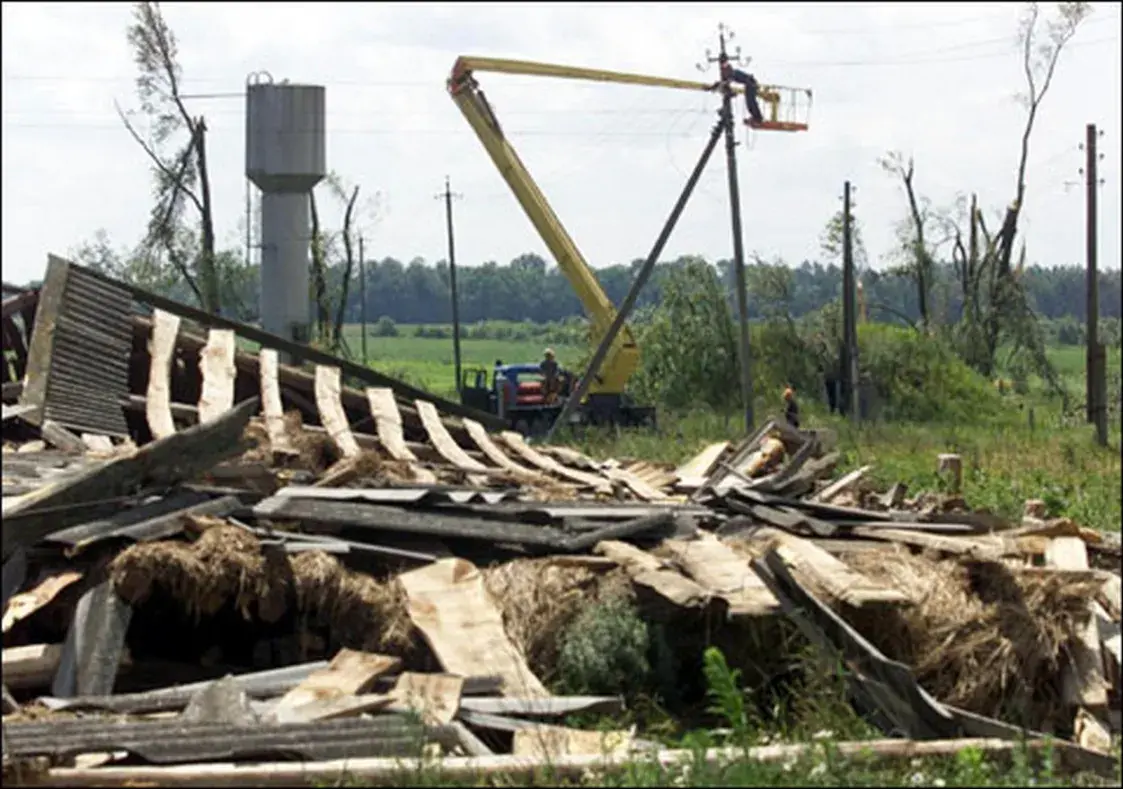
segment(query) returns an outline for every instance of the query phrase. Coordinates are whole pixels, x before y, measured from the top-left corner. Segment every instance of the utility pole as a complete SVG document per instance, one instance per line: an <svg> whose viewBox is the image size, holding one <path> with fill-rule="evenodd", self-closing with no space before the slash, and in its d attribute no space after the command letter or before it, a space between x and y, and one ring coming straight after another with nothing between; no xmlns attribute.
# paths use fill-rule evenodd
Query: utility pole
<svg viewBox="0 0 1123 789"><path fill-rule="evenodd" d="M1099 135L1095 123L1086 125L1086 139L1085 144L1086 162L1084 170L1086 185L1086 381L1086 396L1087 420L1095 424L1098 443L1105 446L1107 442L1105 352L1098 340L1097 202L1099 183L1097 175L1097 139Z"/></svg>
<svg viewBox="0 0 1123 789"><path fill-rule="evenodd" d="M458 394L462 391L461 370L461 351L460 344L458 298L457 289L452 204L453 197L462 198L460 194L454 195L450 190L449 179L446 175L444 192L438 198L443 197L445 203L448 245L448 257L451 300L451 308L453 328L453 341L456 388Z"/></svg>
<svg viewBox="0 0 1123 789"><path fill-rule="evenodd" d="M843 331L841 360L843 383L844 406L854 422L859 420L859 410L857 342L856 296L855 275L853 261L851 203L851 183L845 180L843 196L843 247L842 251L843 307Z"/></svg>
<svg viewBox="0 0 1123 789"><path fill-rule="evenodd" d="M752 432L754 424L749 327L747 312L747 295L738 181L732 104L733 100L733 89L726 72L730 65L730 59L726 46L726 27L722 24L719 28L719 54L715 59L707 54L708 63L719 62L722 99L721 122L724 126L725 146L733 239L736 296L738 308L740 333L739 346L741 381L741 393L746 433ZM737 63L741 63L740 48L733 56Z"/></svg>
<svg viewBox="0 0 1123 789"><path fill-rule="evenodd" d="M360 297L361 341L361 350L364 367L368 365L367 341L368 324L367 321L367 298L365 268L365 260L364 239L361 233L358 240L359 242L359 263Z"/></svg>

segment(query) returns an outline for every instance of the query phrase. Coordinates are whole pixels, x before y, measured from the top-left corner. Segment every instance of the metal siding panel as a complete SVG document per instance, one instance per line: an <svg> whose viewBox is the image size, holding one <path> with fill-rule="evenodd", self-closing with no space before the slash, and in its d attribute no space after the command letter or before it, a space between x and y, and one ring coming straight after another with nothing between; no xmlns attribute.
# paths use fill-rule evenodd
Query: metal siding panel
<svg viewBox="0 0 1123 789"><path fill-rule="evenodd" d="M132 346L131 297L127 291L90 276L79 267L70 265L58 314L44 406L44 417L72 429L122 437L128 436L128 427L118 400L128 394L128 358Z"/></svg>

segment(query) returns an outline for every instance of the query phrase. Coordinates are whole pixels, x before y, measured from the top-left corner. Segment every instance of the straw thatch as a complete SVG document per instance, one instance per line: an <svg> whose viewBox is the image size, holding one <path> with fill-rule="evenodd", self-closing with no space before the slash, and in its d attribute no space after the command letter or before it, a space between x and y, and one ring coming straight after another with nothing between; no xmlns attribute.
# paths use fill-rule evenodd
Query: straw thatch
<svg viewBox="0 0 1123 789"><path fill-rule="evenodd" d="M939 700L982 714L1040 729L1055 729L1067 717L1060 699L1061 676L1067 650L1081 622L1087 618L1087 602L1094 593L1093 584L1055 575L1023 573L997 562L962 561L913 555L906 550L850 553L844 559L852 568L901 590L914 601L914 606L890 612L879 612L876 621L864 621L861 612L846 613L856 628L888 656L912 666L919 682Z"/></svg>

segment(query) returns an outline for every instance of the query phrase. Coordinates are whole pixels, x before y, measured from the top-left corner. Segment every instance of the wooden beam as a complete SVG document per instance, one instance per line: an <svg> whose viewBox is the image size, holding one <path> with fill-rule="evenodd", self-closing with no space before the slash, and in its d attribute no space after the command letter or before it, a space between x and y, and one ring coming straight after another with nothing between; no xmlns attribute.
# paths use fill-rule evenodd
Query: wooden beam
<svg viewBox="0 0 1123 789"><path fill-rule="evenodd" d="M90 515L79 507L57 512L51 509L125 495L150 487L165 486L190 479L221 461L238 453L242 449L241 436L250 417L258 407L258 399L252 397L210 424L196 426L145 445L132 454L93 464L75 476L45 485L25 495L3 500L4 529L0 529L4 561L17 547L33 545L50 534L87 519Z"/></svg>
<svg viewBox="0 0 1123 789"><path fill-rule="evenodd" d="M338 367L318 365L315 374L315 384L316 404L323 424L332 440L344 458L357 457L361 451L352 434L347 418L340 400L340 371Z"/></svg>
<svg viewBox="0 0 1123 789"><path fill-rule="evenodd" d="M207 344L200 355L199 364L202 382L199 404L199 418L201 423L208 423L218 418L233 406L236 371L234 360L236 348L234 331L225 329L213 329L209 332Z"/></svg>
<svg viewBox="0 0 1123 789"><path fill-rule="evenodd" d="M162 310L156 310L153 316L152 334L148 346L150 361L149 377L146 398L146 414L148 427L154 438L164 438L176 432L171 410L170 381L172 364L180 321L178 316Z"/></svg>
<svg viewBox="0 0 1123 789"><path fill-rule="evenodd" d="M264 420L272 453L293 454L297 452L285 428L283 408L278 379L278 353L275 349L263 348L260 353L260 383Z"/></svg>

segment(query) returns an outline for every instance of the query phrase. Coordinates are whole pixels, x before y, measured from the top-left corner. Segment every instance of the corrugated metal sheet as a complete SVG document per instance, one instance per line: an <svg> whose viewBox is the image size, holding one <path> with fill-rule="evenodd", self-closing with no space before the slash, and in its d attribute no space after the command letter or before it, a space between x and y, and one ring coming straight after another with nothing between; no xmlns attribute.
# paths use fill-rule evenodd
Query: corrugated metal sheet
<svg viewBox="0 0 1123 789"><path fill-rule="evenodd" d="M81 545L87 546L98 541L119 537L126 538L142 542L166 538L182 532L186 515L211 515L220 517L229 514L241 506L239 498L231 495L214 498L205 493L196 491L182 491L112 515L106 518L92 520L49 535L44 541L60 543L72 546Z"/></svg>
<svg viewBox="0 0 1123 789"><path fill-rule="evenodd" d="M215 761L267 756L319 760L360 757L420 755L422 745L428 741L455 743L455 733L451 727L423 727L404 715L381 715L370 719L358 718L290 725L238 727L227 724L203 724L174 721L123 722L100 719L69 721L24 722L4 724L8 758L39 756L67 757L82 753L126 751L154 763L180 763Z"/></svg>
<svg viewBox="0 0 1123 789"><path fill-rule="evenodd" d="M65 710L94 709L125 714L133 714L182 709L196 693L212 684L213 679L138 693L119 694L111 696L83 696L72 698L42 697L37 701L49 709L57 711ZM282 695L305 679L314 671L327 667L327 661L315 661L283 668L237 675L231 677L251 699L264 699Z"/></svg>
<svg viewBox="0 0 1123 789"><path fill-rule="evenodd" d="M125 437L128 431L120 401L129 391L128 368L132 347L131 310L132 300L128 292L108 282L91 276L80 267L69 266L63 284L64 290L53 315L46 317L41 309L37 327L53 320L54 337L51 344L42 417L76 430Z"/></svg>
<svg viewBox="0 0 1123 789"><path fill-rule="evenodd" d="M133 608L120 598L112 588L111 582L106 580L91 588L82 595L76 607L52 687L54 696L101 695L112 693Z"/></svg>

